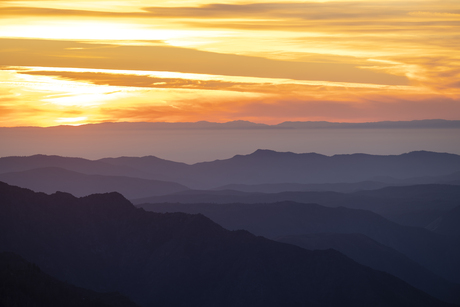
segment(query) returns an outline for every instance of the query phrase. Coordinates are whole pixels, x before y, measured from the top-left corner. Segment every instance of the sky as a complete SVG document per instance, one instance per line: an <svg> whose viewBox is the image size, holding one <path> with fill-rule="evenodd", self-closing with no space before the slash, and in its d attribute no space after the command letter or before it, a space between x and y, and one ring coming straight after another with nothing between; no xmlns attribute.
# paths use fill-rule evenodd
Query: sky
<svg viewBox="0 0 460 307"><path fill-rule="evenodd" d="M0 0L0 119L2 127L75 125L109 122L191 122L200 121L223 122L242 120L270 124L293 121L373 122L386 120L397 121L428 119L460 120L460 4L459 0L445 1L376 1L372 0L352 1L214 1L210 0L160 1L111 1L107 0L75 1L18 1Z"/></svg>

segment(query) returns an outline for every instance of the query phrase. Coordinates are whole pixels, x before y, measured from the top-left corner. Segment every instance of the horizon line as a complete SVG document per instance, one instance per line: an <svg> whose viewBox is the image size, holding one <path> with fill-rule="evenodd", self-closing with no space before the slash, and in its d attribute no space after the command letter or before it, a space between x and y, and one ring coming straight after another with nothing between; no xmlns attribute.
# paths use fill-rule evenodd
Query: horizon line
<svg viewBox="0 0 460 307"><path fill-rule="evenodd" d="M350 122L334 121L285 121L274 124L261 123L244 120L234 120L223 122L215 122L203 120L192 122L178 122L156 121L150 122L146 121L132 122L127 121L117 122L104 122L80 124L73 124L49 126L0 126L0 128L38 128L42 129L51 128L71 128L90 127L108 125L169 125L173 128L172 126L187 125L208 125L223 126L219 128L234 129L242 128L246 129L250 128L254 129L261 128L303 128L301 127L286 126L289 125L298 125L305 124L316 125L318 126L313 128L340 128L340 126L347 126L350 128L354 128L354 126L376 125L380 125L384 124L388 125L409 124L436 124L426 128L460 128L460 119L456 120L434 118L436 119L426 119L406 120L396 121L392 120L378 121ZM247 126L228 126L229 124L255 125L251 127ZM441 124L452 124L447 127L435 127L438 126L445 126ZM319 125L330 125L326 127L322 127ZM423 127L411 127L414 128L425 128ZM377 127L381 129L386 127ZM404 127L396 127L400 129ZM200 128L207 128L205 127L197 127Z"/></svg>

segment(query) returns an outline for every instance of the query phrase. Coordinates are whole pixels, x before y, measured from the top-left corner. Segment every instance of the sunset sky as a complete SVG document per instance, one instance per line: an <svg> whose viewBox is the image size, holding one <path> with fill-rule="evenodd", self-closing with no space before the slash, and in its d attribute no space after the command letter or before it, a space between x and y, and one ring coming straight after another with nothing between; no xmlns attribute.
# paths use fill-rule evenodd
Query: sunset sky
<svg viewBox="0 0 460 307"><path fill-rule="evenodd" d="M320 121L361 122L430 119L460 119L460 1L372 1L218 1L143 1L16 1L0 0L0 122L2 127L74 125L105 122L186 122L203 121L222 122L241 120L272 124L288 121Z"/></svg>

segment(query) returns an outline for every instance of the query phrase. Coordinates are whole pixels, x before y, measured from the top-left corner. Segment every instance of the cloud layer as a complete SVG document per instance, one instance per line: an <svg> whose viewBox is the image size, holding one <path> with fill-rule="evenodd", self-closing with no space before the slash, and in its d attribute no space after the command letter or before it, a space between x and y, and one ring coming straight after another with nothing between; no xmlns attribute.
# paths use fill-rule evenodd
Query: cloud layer
<svg viewBox="0 0 460 307"><path fill-rule="evenodd" d="M325 1L281 2L251 1L244 3L229 0L217 3L191 0L178 2L139 1L135 3L120 1L0 1L0 73L0 116L5 126L26 125L53 125L64 122L83 123L113 121L191 121L200 120L221 121L245 119L257 122L274 123L289 120L371 121L384 120L408 120L430 118L458 119L460 109L460 2L451 0L435 1Z"/></svg>

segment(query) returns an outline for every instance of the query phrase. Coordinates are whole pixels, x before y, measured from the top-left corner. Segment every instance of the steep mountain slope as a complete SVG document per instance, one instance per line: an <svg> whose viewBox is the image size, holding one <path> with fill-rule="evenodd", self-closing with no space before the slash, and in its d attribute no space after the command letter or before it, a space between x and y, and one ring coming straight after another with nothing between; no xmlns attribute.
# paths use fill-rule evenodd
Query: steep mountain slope
<svg viewBox="0 0 460 307"><path fill-rule="evenodd" d="M415 262L394 249L390 248L379 243L362 234L352 233L348 234L342 233L322 233L316 234L295 235L282 237L276 241L293 244L311 250L316 250L335 249L361 264L368 266L374 269L386 272L398 277L412 285L430 294L443 300L458 304L460 303L460 285L452 283L434 274Z"/></svg>
<svg viewBox="0 0 460 307"><path fill-rule="evenodd" d="M48 167L24 171L0 174L0 180L10 184L28 188L38 192L53 193L57 191L67 192L77 196L84 196L96 193L112 192L117 191L129 199L157 195L163 195L188 190L185 186L172 182L161 181L119 176L89 175L71 171L65 169L54 167Z"/></svg>
<svg viewBox="0 0 460 307"><path fill-rule="evenodd" d="M396 187L388 187L378 190L343 193L323 191L319 192L292 192L270 193L254 193L226 190L213 191L197 190L186 191L168 195L131 200L136 204L149 203L218 203L222 204L229 203L266 203L282 201L292 201L306 203L316 203L330 207L343 207L369 210L377 213L391 220L405 225L423 227L427 226L442 214L456 207L460 199L460 186L454 185L434 185L423 185Z"/></svg>
<svg viewBox="0 0 460 307"><path fill-rule="evenodd" d="M38 266L26 261L18 255L13 253L4 252L0 254L0 306L8 307L19 306L50 307L59 307L63 306L72 307L133 307L138 306L119 294L104 294L76 287L72 285L58 280L41 271Z"/></svg>
<svg viewBox="0 0 460 307"><path fill-rule="evenodd" d="M49 195L15 187L0 183L0 250L13 251L36 263L47 273L80 286L102 291L119 291L144 306L359 306L443 306L447 305L391 275L362 266L333 250L321 251L311 251L254 236L244 231L229 232L201 215L189 215L181 213L167 214L148 212L135 208L118 193L94 195L79 199L65 193Z"/></svg>
<svg viewBox="0 0 460 307"><path fill-rule="evenodd" d="M457 207L443 214L434 221L427 226L427 229L431 230L437 233L448 235L460 236L460 206Z"/></svg>
<svg viewBox="0 0 460 307"><path fill-rule="evenodd" d="M290 202L278 202L280 203L238 204L147 204L141 205L142 208L156 212L170 212L201 213L228 229L245 229L255 234L275 239L284 236L317 233L361 233L384 245L393 248L437 274L453 282L460 283L460 238L446 236L434 233L422 228L402 226L369 211L344 208L345 207L331 208L315 204L309 204Z"/></svg>

